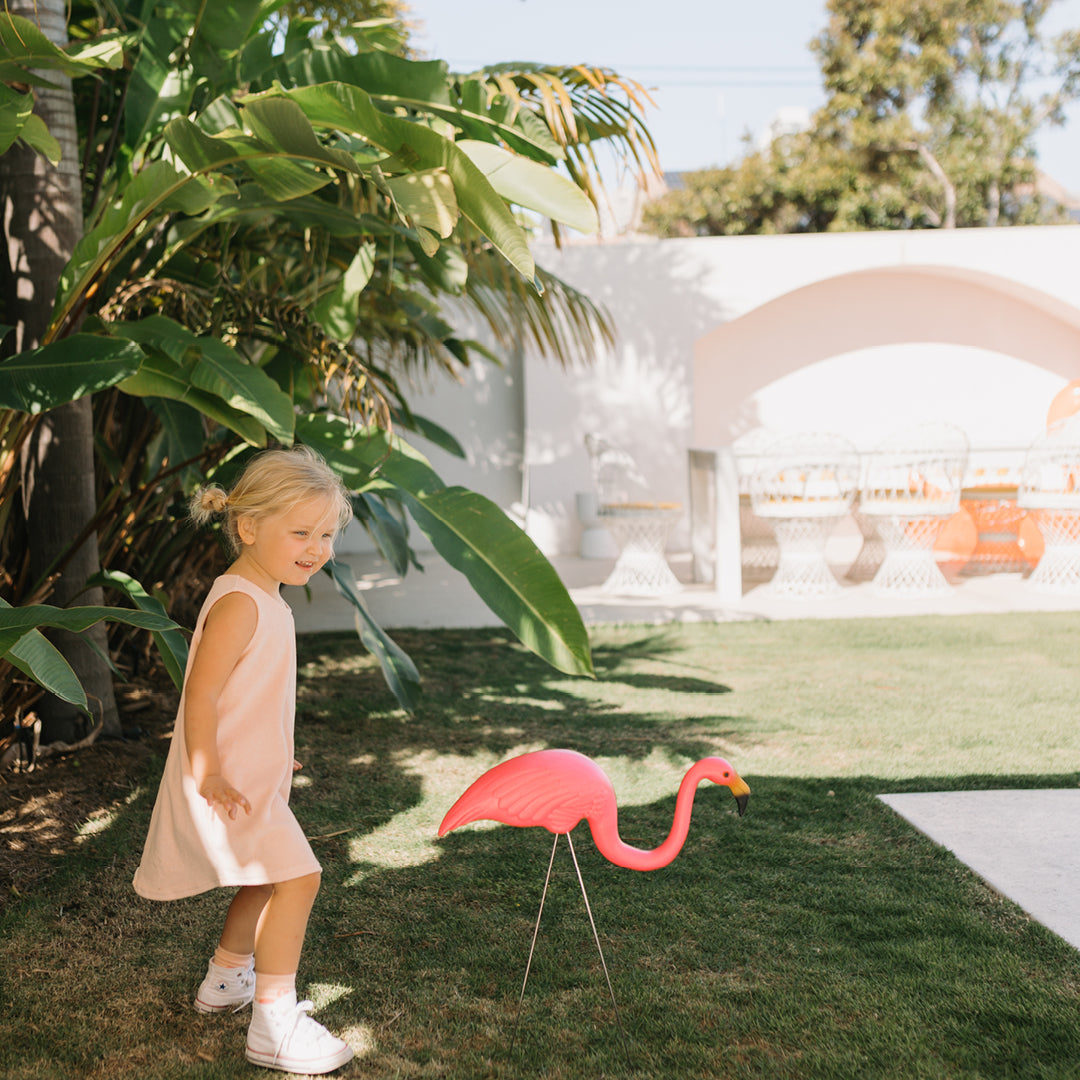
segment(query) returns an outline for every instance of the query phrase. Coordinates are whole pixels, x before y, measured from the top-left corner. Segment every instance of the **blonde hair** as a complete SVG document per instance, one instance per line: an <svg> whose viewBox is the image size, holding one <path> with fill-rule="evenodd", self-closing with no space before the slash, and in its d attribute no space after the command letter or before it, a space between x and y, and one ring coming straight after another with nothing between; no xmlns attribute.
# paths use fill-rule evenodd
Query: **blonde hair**
<svg viewBox="0 0 1080 1080"><path fill-rule="evenodd" d="M228 493L216 483L199 488L189 500L190 515L198 525L204 525L217 515L224 515L224 533L234 557L242 550L237 521L245 514L256 518L287 511L309 498L324 496L330 500L339 531L344 529L353 516L349 494L343 482L318 453L309 447L297 444L293 448L264 451L253 457Z"/></svg>

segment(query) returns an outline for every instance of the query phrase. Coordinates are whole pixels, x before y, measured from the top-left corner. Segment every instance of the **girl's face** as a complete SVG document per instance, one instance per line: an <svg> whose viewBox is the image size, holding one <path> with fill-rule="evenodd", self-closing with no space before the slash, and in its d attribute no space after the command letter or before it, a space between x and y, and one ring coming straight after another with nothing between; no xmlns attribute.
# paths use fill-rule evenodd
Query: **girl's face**
<svg viewBox="0 0 1080 1080"><path fill-rule="evenodd" d="M337 531L337 520L331 500L324 496L315 496L281 512L260 517L241 516L236 525L244 547L236 562L260 579L259 583L274 592L280 584L303 585L332 557L333 542Z"/></svg>

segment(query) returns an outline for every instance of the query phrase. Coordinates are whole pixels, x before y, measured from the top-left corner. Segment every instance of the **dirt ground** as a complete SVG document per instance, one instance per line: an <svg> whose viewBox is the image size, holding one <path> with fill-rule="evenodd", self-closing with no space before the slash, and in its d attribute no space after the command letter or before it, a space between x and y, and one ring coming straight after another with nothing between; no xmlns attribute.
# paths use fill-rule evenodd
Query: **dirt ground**
<svg viewBox="0 0 1080 1080"><path fill-rule="evenodd" d="M0 911L16 898L44 889L57 857L70 850L82 830L112 808L123 804L137 784L144 782L150 757L166 755L179 695L162 670L158 675L116 687L117 701L124 730L140 732L136 737L121 739L98 739L89 747L40 759L30 772L10 768L0 772Z"/></svg>

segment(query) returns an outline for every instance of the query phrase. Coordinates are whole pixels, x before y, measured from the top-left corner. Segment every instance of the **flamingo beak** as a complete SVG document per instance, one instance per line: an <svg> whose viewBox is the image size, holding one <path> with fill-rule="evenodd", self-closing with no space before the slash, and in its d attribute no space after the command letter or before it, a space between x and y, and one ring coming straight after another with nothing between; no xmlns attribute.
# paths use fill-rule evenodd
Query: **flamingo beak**
<svg viewBox="0 0 1080 1080"><path fill-rule="evenodd" d="M738 814L741 817L745 814L750 794L750 788L741 778L736 777L729 785L731 791L735 798L737 806Z"/></svg>

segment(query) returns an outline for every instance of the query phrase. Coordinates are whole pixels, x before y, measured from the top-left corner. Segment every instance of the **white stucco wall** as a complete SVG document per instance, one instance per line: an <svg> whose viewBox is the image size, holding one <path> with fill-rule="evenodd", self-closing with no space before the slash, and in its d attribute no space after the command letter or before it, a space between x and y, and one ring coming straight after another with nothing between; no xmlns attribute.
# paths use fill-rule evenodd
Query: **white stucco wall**
<svg viewBox="0 0 1080 1080"><path fill-rule="evenodd" d="M722 446L761 423L782 430L834 430L869 448L898 426L920 419L949 419L966 429L974 445L1023 447L1039 431L1054 392L1080 375L1080 228L1067 227L697 239L577 246L561 251L539 250L538 261L609 308L619 333L614 348L598 346L592 366L565 372L531 354L524 361L524 450L527 479L527 530L547 554L573 552L579 536L573 494L592 487L583 435L598 430L633 452L656 497L687 502L687 450L692 446ZM687 549L686 524L672 535L672 548Z"/></svg>
<svg viewBox="0 0 1080 1080"><path fill-rule="evenodd" d="M446 484L464 486L486 496L523 524L524 431L525 427L523 357L520 350L500 350L483 331L463 318L456 326L461 336L481 340L503 361L499 367L482 358L462 373L458 383L440 370L418 375L405 395L415 415L435 422L453 435L467 453L464 459L448 453L423 437L410 432L403 433L410 444L423 453ZM343 554L374 551L374 546L365 530L352 525L339 548ZM430 542L415 526L411 533L412 546L419 552L431 551Z"/></svg>

